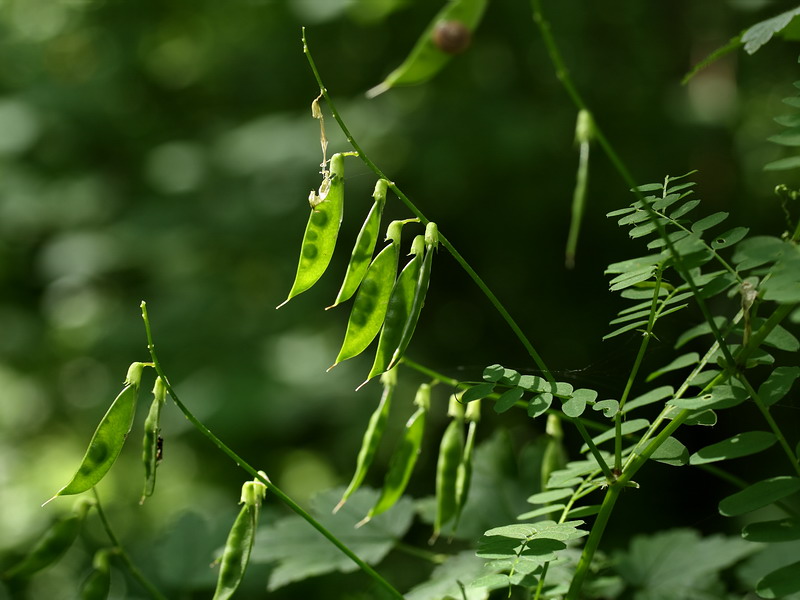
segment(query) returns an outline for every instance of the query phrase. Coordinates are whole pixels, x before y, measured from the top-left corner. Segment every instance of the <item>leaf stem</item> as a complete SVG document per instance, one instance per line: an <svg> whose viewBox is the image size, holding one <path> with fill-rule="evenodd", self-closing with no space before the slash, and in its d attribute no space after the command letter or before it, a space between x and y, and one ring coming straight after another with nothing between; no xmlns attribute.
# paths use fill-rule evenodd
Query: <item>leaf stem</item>
<svg viewBox="0 0 800 600"><path fill-rule="evenodd" d="M131 574L147 592L150 596L156 600L168 600L145 576L132 561L115 534L102 507L99 495L95 487L92 490L96 502L95 506L99 517L107 535L113 546L115 553L122 561Z"/></svg>
<svg viewBox="0 0 800 600"><path fill-rule="evenodd" d="M179 398L172 387L160 363L155 350L146 303L142 301L141 306L148 344L148 349L156 372L162 379L169 394L178 408L190 422L196 428L218 448L240 467L254 478L260 480L280 501L306 521L356 564L369 576L393 597L402 600L404 596L376 571L294 501L267 478L258 473L254 468L219 439L201 422L192 413Z"/></svg>
<svg viewBox="0 0 800 600"><path fill-rule="evenodd" d="M305 28L303 28L302 39L304 52L321 92L333 116L350 144L367 167L375 173L378 177L390 181L388 186L424 226L430 221L421 211L386 175L367 155L355 139L340 115L322 80L308 46L305 34ZM508 325L546 378L551 384L556 382L546 365L527 337L507 310L483 280L446 237L439 231L439 242L452 256L488 299Z"/></svg>

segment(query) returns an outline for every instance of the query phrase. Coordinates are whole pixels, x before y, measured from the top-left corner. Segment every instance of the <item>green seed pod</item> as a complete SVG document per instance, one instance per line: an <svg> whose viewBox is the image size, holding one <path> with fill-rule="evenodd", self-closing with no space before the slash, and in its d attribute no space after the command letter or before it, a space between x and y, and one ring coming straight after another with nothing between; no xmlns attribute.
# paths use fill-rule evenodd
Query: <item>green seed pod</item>
<svg viewBox="0 0 800 600"><path fill-rule="evenodd" d="M342 286L333 305L326 308L332 308L352 297L360 285L369 266L378 237L382 213L385 203L388 183L385 179L381 179L376 184L373 195L374 203L357 237L356 241Z"/></svg>
<svg viewBox="0 0 800 600"><path fill-rule="evenodd" d="M330 162L331 168L317 193L312 191L309 201L312 207L306 228L295 280L287 298L277 309L287 303L290 299L312 287L324 273L328 266L332 257L343 215L344 189L344 155L335 153Z"/></svg>
<svg viewBox="0 0 800 600"><path fill-rule="evenodd" d="M83 584L81 590L81 600L104 600L108 597L110 590L110 572L109 555L111 551L108 549L103 549L96 553L93 560L93 570Z"/></svg>
<svg viewBox="0 0 800 600"><path fill-rule="evenodd" d="M344 341L335 362L329 369L343 361L356 356L365 350L378 334L385 318L387 307L397 274L402 227L408 221L394 221L388 226L387 239L390 243L377 255L370 265L360 287L352 308Z"/></svg>
<svg viewBox="0 0 800 600"><path fill-rule="evenodd" d="M438 229L435 223L429 222L426 227L425 238L426 251L419 274L410 311L404 325L398 346L395 350L389 364L389 368L393 367L402 357L412 338L424 304L431 276L433 254L438 246Z"/></svg>
<svg viewBox="0 0 800 600"><path fill-rule="evenodd" d="M152 495L154 490L156 477L156 469L160 461L162 452L160 432L160 418L161 410L166 400L166 387L161 377L157 377L153 390L154 398L144 425L143 452L143 461L145 469L145 483L140 505L144 502L146 498Z"/></svg>
<svg viewBox="0 0 800 600"><path fill-rule="evenodd" d="M436 490L437 510L434 525L432 541L437 539L443 526L453 518L457 511L457 480L459 467L462 462L464 449L463 407L455 398L451 397L448 411L453 417L445 431L441 440L436 473Z"/></svg>
<svg viewBox="0 0 800 600"><path fill-rule="evenodd" d="M407 485L418 457L423 437L426 419L430 403L430 385L422 384L417 391L415 402L417 409L406 423L402 439L394 451L390 463L378 501L370 510L367 515L357 526L363 525L373 517L384 512L393 506L401 496Z"/></svg>
<svg viewBox="0 0 800 600"><path fill-rule="evenodd" d="M36 543L29 553L19 562L3 574L3 580L26 578L47 567L59 560L74 542L79 534L88 511L96 502L86 499L81 499L75 506L72 514L62 517L55 521Z"/></svg>
<svg viewBox="0 0 800 600"><path fill-rule="evenodd" d="M370 418L357 459L356 470L340 501L332 512L336 513L347 500L359 487L363 481L370 466L378 447L387 423L390 410L391 400L396 386L397 378L396 370L392 370L381 377L384 387L382 395L378 406Z"/></svg>
<svg viewBox="0 0 800 600"><path fill-rule="evenodd" d="M456 481L456 507L453 524L452 531L454 534L459 524L462 512L468 498L469 488L471 484L473 457L475 441L475 435L477 424L480 418L480 400L476 400L467 405L465 417L469 424L464 449L461 460L458 466Z"/></svg>
<svg viewBox="0 0 800 600"><path fill-rule="evenodd" d="M374 361L368 377L359 387L363 386L369 380L387 370L392 358L400 343L403 331L411 311L425 247L424 236L420 235L413 240L411 251L412 257L401 272L393 288L387 307L384 322L381 331Z"/></svg>
<svg viewBox="0 0 800 600"><path fill-rule="evenodd" d="M578 115L576 126L575 139L579 146L580 151L578 168L571 211L571 219L566 251L565 263L567 268L573 268L575 263L575 257L582 218L584 213L588 186L589 154L590 142L594 136L594 128L591 115L587 110L581 110Z"/></svg>
<svg viewBox="0 0 800 600"><path fill-rule="evenodd" d="M59 496L77 494L91 489L104 477L120 454L126 438L131 429L135 412L142 371L145 365L141 363L133 363L129 369L126 379L125 386L109 408L97 427L82 461L73 479L44 504Z"/></svg>
<svg viewBox="0 0 800 600"><path fill-rule="evenodd" d="M551 474L555 471L564 468L567 463L567 454L563 444L563 430L561 426L560 418L555 414L549 414L547 420L546 429L547 441L542 459L541 474L541 489L545 490Z"/></svg>
<svg viewBox="0 0 800 600"><path fill-rule="evenodd" d="M260 480L248 481L242 486L241 499L242 507L229 533L220 563L220 570L213 600L226 600L232 597L242 581L250 556L254 540L260 506L266 492L266 487Z"/></svg>
<svg viewBox="0 0 800 600"><path fill-rule="evenodd" d="M368 97L374 97L397 85L412 85L422 83L430 79L447 64L453 55L464 51L469 45L472 33L480 23L489 0L450 0L434 18L420 37L408 56L403 63L388 75L384 81L367 92Z"/></svg>

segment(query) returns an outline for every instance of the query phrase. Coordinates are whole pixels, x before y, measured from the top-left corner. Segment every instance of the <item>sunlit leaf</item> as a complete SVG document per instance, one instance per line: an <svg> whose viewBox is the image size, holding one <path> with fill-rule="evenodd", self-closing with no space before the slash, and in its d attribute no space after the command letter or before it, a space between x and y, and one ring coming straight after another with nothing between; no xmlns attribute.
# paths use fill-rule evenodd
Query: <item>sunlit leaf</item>
<svg viewBox="0 0 800 600"><path fill-rule="evenodd" d="M752 431L737 434L723 441L708 446L694 453L690 458L690 464L698 465L733 459L758 453L770 447L778 440L772 433L763 431Z"/></svg>

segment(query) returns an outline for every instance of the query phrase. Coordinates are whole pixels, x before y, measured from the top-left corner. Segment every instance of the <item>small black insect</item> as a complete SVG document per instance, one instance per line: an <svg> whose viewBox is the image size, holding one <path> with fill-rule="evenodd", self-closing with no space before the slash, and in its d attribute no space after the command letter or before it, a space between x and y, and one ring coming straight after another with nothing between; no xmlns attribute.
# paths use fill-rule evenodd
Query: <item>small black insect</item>
<svg viewBox="0 0 800 600"><path fill-rule="evenodd" d="M163 459L163 445L164 439L160 436L158 436L156 446L156 461L159 462Z"/></svg>

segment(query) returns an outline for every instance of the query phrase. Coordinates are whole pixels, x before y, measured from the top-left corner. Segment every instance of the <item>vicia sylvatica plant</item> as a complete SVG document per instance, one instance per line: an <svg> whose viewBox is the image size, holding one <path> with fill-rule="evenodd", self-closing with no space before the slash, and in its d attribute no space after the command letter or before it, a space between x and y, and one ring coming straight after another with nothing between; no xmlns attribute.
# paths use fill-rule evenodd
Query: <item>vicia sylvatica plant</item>
<svg viewBox="0 0 800 600"><path fill-rule="evenodd" d="M371 368L361 375L366 427L348 486L319 493L305 509L269 478L270 464L251 465L235 451L235 441L219 439L210 423L201 423L169 380L169 357L158 355L147 303L141 303L147 353L131 365L120 391L97 426L83 457L48 502L80 494L74 512L52 524L18 562L6 565L2 576L11 589L24 590L27 582L69 552L89 518L99 520L108 542L97 550L80 593L84 599L113 595L111 565L128 572L145 596L167 598L121 546L96 488L124 448L142 439L143 491L138 503L159 503L156 475L164 453L160 419L170 400L194 427L242 470L241 508L213 561L216 583L206 591L216 599L237 597L250 565L271 565L265 593L322 573L357 570L373 582L372 597L417 600L510 598L551 599L800 598L800 502L800 435L774 417L773 406L796 403L800 342L791 331L800 321L800 193L788 181L776 189L773 209L785 215L785 229L772 235L752 235L733 213L705 211L691 173L665 174L655 182L637 182L567 68L539 0L531 0L532 15L561 84L575 106L578 168L572 191L572 221L565 238L567 269L577 261L581 220L588 193L590 152L604 153L619 176L618 208L607 215L630 240L630 258L610 264L606 270L610 292L621 296L624 306L610 321L607 337L633 336L638 347L621 388L613 391L580 387L557 374L535 348L535 334L526 334L490 288L492 273L480 277L448 238L448 215L410 199L398 182L376 164L343 120L312 56L313 32L303 32L303 48L320 93L312 102L312 117L319 120L322 155L319 188L310 192L307 224L297 223L299 261L284 304L308 302L303 292L320 285L336 251L350 256L342 284L330 289L331 309L343 305L350 316L331 310L327 318L342 325L342 342L330 368L352 369L348 360L363 354L373 356ZM508 325L509 339L528 351L528 365L486 364L478 378L465 379L414 361L415 335L441 255L449 253ZM718 498L718 514L741 524L741 535L701 535L691 528L634 537L625 551L606 548L603 542L618 520L621 495L635 502L640 474L655 462L702 472L703 477L723 479L737 490ZM450 0L431 21L404 62L367 93L371 98L403 85L423 84L465 50L489 7L486 0ZM504 446L484 415L509 413L529 424L540 442L515 459L535 476L513 484L527 497L528 510L476 531L474 526L506 499L493 469ZM799 166L800 96L790 94L770 141L788 147L787 156L764 167L788 173ZM749 55L789 27L799 8L750 27L700 64L699 68L742 45ZM702 317L677 336L672 357L654 371L643 368L653 340L691 306ZM409 585L381 575L379 563L394 549L434 565ZM348 162L364 164L376 178L372 203L351 203L346 187ZM756 455L771 467L744 480L725 471L725 462ZM422 460L433 465L428 497L414 499L406 491ZM746 424L723 440L710 434L720 418L747 410ZM153 382L153 401L142 429L133 419L143 381ZM340 128L351 147L329 149L324 114ZM283 503L296 514L286 517L266 518L263 503ZM344 218L363 223L355 240L343 240L339 234ZM424 542L414 547L405 540L419 523L427 529ZM391 456L387 469L376 474L375 456L383 446ZM386 223L382 215L390 204L408 214ZM391 414L402 414L403 426L394 432L387 425ZM437 454L420 453L427 439ZM404 379L417 391L401 394ZM368 487L367 481L383 482L379 490ZM665 374L678 385L661 383Z"/></svg>

